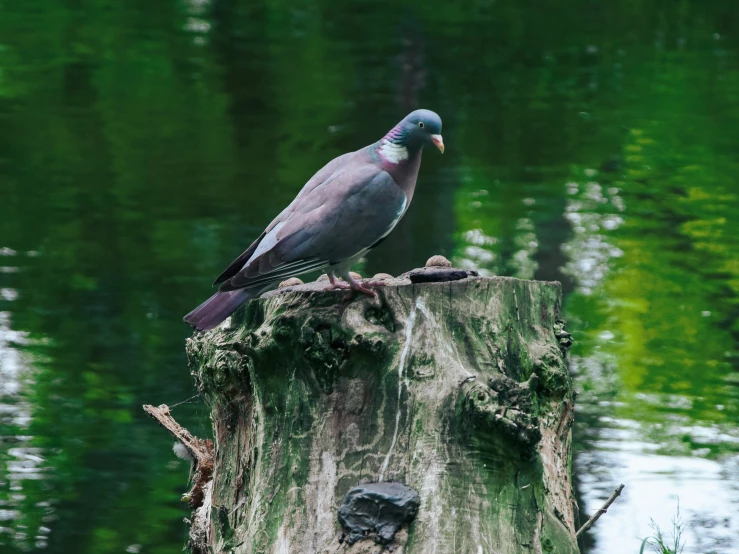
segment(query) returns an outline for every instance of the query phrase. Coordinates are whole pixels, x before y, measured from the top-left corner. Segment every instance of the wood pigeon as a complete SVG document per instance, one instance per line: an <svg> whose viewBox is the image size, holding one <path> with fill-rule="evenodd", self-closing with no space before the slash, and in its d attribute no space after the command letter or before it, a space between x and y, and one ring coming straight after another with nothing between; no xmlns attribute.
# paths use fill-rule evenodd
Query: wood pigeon
<svg viewBox="0 0 739 554"><path fill-rule="evenodd" d="M442 123L440 117L432 111L421 109L408 114L379 141L356 151L339 156L320 169L306 184L289 206L279 214L245 252L235 259L215 281L219 291L184 317L184 321L199 331L211 330L233 313L240 305L287 278L315 270L325 270L330 280L329 289L348 288L366 294L377 295L372 289L353 279L349 273L352 264L385 239L406 212L412 199L420 166L423 146L432 142L443 154ZM342 277L348 284L337 282L336 276Z"/></svg>

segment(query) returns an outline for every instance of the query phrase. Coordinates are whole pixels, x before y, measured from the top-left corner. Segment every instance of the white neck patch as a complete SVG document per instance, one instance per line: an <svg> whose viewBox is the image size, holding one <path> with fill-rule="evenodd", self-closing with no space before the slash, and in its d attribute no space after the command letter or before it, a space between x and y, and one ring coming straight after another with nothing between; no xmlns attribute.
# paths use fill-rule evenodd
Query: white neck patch
<svg viewBox="0 0 739 554"><path fill-rule="evenodd" d="M393 143L385 139L379 149L380 155L386 160L391 163L396 164L403 160L409 159L409 154L407 148L404 146Z"/></svg>

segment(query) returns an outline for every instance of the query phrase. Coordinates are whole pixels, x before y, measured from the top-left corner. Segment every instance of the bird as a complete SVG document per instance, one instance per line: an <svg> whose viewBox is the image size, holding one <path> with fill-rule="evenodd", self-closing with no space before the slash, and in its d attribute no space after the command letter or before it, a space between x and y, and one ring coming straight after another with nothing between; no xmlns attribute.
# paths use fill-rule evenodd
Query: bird
<svg viewBox="0 0 739 554"><path fill-rule="evenodd" d="M182 319L198 332L215 328L244 303L285 279L316 270L324 270L330 279L327 290L346 289L369 295L377 296L370 284L358 282L350 274L350 268L358 260L387 237L407 211L413 198L424 145L431 144L444 153L441 116L430 110L420 109L411 112L378 141L359 150L341 155L329 162L310 179L291 203L273 220L256 240L220 274L212 285L219 287L217 292ZM337 281L337 276L346 282Z"/></svg>

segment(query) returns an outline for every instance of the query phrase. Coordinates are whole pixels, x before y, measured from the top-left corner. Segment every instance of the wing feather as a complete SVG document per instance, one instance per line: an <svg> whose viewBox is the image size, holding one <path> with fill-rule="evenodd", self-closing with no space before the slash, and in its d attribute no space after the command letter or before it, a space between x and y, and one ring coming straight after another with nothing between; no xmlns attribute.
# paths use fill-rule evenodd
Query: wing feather
<svg viewBox="0 0 739 554"><path fill-rule="evenodd" d="M244 288L249 288L269 285L278 280L324 268L329 265L326 261L313 258L315 259L297 260L293 262L280 265L272 270L249 277L244 276L240 274L222 284L218 289L222 291L229 291Z"/></svg>
<svg viewBox="0 0 739 554"><path fill-rule="evenodd" d="M255 252L259 245L266 235L268 231L264 231L253 243L222 272L214 282L212 286L218 285L237 275Z"/></svg>

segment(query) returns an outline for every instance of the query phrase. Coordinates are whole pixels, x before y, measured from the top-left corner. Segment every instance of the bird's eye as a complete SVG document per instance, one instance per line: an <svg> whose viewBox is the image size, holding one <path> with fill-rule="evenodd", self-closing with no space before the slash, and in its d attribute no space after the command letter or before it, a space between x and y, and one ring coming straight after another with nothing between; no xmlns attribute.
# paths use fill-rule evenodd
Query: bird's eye
<svg viewBox="0 0 739 554"><path fill-rule="evenodd" d="M419 122L418 125L421 129L422 128L424 127L424 123L423 122Z"/></svg>

